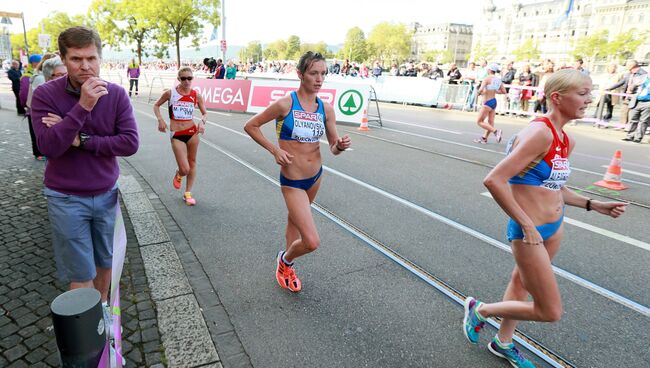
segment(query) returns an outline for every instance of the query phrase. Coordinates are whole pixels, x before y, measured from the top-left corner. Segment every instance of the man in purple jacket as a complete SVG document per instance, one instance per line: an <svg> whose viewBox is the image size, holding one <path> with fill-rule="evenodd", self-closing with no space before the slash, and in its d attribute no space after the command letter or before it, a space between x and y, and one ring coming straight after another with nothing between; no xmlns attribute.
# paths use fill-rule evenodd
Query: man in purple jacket
<svg viewBox="0 0 650 368"><path fill-rule="evenodd" d="M139 65L135 62L134 58L132 58L131 63L128 65L127 70L127 78L128 76L130 82L129 85L129 97L133 96L132 95L132 91L134 85L135 87L135 95L138 96L138 83L140 74L140 70Z"/></svg>
<svg viewBox="0 0 650 368"><path fill-rule="evenodd" d="M32 102L33 126L39 148L48 158L44 176L44 193L47 197L49 217L52 229L54 254L59 275L64 282L69 282L70 288L95 287L101 294L102 302L106 302L111 276L114 226L118 202L117 183L119 172L117 156L131 156L138 150L138 136L136 123L128 96L123 88L99 78L101 54L101 40L96 31L83 27L71 27L59 34L58 43L61 57L68 70L68 77L54 80L41 86L34 91Z"/></svg>

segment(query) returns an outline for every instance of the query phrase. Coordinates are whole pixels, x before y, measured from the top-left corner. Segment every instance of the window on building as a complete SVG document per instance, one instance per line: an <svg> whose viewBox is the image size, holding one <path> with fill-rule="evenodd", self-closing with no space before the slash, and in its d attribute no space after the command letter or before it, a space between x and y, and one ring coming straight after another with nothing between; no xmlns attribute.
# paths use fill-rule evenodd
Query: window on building
<svg viewBox="0 0 650 368"><path fill-rule="evenodd" d="M527 15L527 14L525 11L523 14L523 17L526 17Z"/></svg>
<svg viewBox="0 0 650 368"><path fill-rule="evenodd" d="M539 15L539 11L536 11L535 14L537 17Z"/></svg>
<svg viewBox="0 0 650 368"><path fill-rule="evenodd" d="M552 14L552 9L549 9L548 12L548 14Z"/></svg>
<svg viewBox="0 0 650 368"><path fill-rule="evenodd" d="M576 31L574 29L573 31L572 29L571 36L575 36Z"/></svg>

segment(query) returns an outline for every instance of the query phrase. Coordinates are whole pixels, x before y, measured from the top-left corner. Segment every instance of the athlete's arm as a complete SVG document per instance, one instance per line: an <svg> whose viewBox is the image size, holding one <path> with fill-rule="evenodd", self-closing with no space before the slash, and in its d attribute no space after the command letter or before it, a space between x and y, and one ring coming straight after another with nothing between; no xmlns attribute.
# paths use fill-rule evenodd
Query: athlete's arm
<svg viewBox="0 0 650 368"><path fill-rule="evenodd" d="M204 101L201 95L197 93L197 104L201 113L201 120L199 124L199 133L203 134L205 130L205 124L207 120L207 111L205 107Z"/></svg>
<svg viewBox="0 0 650 368"><path fill-rule="evenodd" d="M162 95L156 102L153 107L154 115L155 113L158 123L158 130L161 132L165 132L167 128L167 125L160 112L160 106L166 102L171 98L171 90L166 90Z"/></svg>
<svg viewBox="0 0 650 368"><path fill-rule="evenodd" d="M562 196L565 204L572 206L589 210L595 210L596 212L616 218L622 215L625 211L627 203L610 201L606 202L591 199L576 192L564 186L561 189ZM570 153L572 152L576 142L569 137Z"/></svg>
<svg viewBox="0 0 650 368"><path fill-rule="evenodd" d="M283 166L291 163L292 155L275 145L262 134L260 127L269 122L283 117L288 113L291 108L291 96L287 96L273 103L263 111L254 116L245 124L244 129L249 136L256 142L272 154L273 154L277 163Z"/></svg>
<svg viewBox="0 0 650 368"><path fill-rule="evenodd" d="M485 178L483 182L497 203L506 213L510 217L521 226L525 234L524 242L531 244L540 244L543 240L533 222L516 201L508 184L508 180L519 173L531 162L541 155L547 152L553 140L552 132L542 123L532 123L518 137L519 142L517 142L511 153L506 156Z"/></svg>
<svg viewBox="0 0 650 368"><path fill-rule="evenodd" d="M478 95L482 95L485 91L487 86L486 82L486 78L485 80L481 81L478 91Z"/></svg>
<svg viewBox="0 0 650 368"><path fill-rule="evenodd" d="M331 105L325 103L324 107L326 118L326 134L330 150L332 154L337 155L344 151L351 146L351 140L347 134L340 138L336 129L336 119L335 112Z"/></svg>

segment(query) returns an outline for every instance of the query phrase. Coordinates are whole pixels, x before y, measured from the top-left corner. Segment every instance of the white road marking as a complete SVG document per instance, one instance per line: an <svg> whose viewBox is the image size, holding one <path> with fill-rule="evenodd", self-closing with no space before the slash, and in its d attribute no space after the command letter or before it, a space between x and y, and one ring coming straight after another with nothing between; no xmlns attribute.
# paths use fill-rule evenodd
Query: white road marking
<svg viewBox="0 0 650 368"><path fill-rule="evenodd" d="M565 216L564 221L575 226L580 227L586 230L611 238L611 239L626 243L646 250L650 250L650 244L618 233L576 220ZM488 192L484 192L480 194L491 199L492 195Z"/></svg>
<svg viewBox="0 0 650 368"><path fill-rule="evenodd" d="M382 118L382 121L385 121L394 123L399 124L416 127L420 128L433 130L445 132L458 135L462 135L463 133L461 132L450 130L439 128L437 128L410 123L388 119Z"/></svg>

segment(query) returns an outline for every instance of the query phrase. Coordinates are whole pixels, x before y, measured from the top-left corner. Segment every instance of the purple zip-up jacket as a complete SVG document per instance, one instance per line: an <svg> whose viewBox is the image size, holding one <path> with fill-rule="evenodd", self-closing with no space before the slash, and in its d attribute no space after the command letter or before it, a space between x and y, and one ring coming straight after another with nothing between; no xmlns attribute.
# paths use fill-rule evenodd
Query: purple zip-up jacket
<svg viewBox="0 0 650 368"><path fill-rule="evenodd" d="M130 63L127 69L127 76L131 79L138 79L140 75L140 70L139 66L136 66Z"/></svg>
<svg viewBox="0 0 650 368"><path fill-rule="evenodd" d="M68 83L68 78L64 77L45 83L35 90L32 99L32 123L39 149L48 159L44 176L44 183L47 188L67 194L82 196L92 196L108 192L115 184L119 175L117 156L131 156L138 150L138 131L131 104L125 91L121 86L107 82L108 95L100 97L92 111L88 112L79 103L79 91L75 91ZM49 112L61 116L64 120L49 128L41 121ZM80 132L90 135L90 139L81 148L71 146L74 140Z"/></svg>

